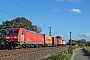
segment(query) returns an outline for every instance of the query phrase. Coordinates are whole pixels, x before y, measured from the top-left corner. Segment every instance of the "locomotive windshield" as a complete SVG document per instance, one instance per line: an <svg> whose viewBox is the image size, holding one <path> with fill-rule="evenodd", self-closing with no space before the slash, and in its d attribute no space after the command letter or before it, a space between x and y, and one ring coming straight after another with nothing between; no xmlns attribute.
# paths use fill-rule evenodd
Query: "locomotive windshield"
<svg viewBox="0 0 90 60"><path fill-rule="evenodd" d="M8 30L8 34L18 34L18 30Z"/></svg>
<svg viewBox="0 0 90 60"><path fill-rule="evenodd" d="M18 34L18 30L14 30L14 34Z"/></svg>

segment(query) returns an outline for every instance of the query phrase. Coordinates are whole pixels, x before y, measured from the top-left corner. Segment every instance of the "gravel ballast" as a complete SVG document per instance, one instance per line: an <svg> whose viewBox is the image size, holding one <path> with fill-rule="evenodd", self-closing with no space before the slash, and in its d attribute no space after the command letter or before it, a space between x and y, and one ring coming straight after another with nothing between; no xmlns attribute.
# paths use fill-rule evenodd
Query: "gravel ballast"
<svg viewBox="0 0 90 60"><path fill-rule="evenodd" d="M34 52L23 53L19 54L15 54L8 56L4 56L0 57L0 60L37 60L42 59L55 54L58 53L59 53L64 50L68 49L68 47L64 47L60 48L56 48L47 50L38 51Z"/></svg>

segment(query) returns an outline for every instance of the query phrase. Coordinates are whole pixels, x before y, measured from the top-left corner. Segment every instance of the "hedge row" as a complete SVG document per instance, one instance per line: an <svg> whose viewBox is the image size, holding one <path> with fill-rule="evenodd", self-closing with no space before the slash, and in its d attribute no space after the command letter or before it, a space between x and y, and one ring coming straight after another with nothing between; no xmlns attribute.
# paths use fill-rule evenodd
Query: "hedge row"
<svg viewBox="0 0 90 60"><path fill-rule="evenodd" d="M83 49L85 53L88 53L86 54L90 55L90 47L84 47Z"/></svg>

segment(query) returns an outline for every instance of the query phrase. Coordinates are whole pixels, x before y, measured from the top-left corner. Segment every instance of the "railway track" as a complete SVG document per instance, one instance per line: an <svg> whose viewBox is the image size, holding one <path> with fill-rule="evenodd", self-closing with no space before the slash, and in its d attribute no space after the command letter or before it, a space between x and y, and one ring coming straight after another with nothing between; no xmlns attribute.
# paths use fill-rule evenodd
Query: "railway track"
<svg viewBox="0 0 90 60"><path fill-rule="evenodd" d="M67 45L66 46L62 46L52 47L48 47L36 48L32 48L20 49L7 50L0 50L0 57L4 56L8 56L18 54L26 53L30 52L34 52L38 51L47 50L59 48L63 48L62 49L70 47Z"/></svg>

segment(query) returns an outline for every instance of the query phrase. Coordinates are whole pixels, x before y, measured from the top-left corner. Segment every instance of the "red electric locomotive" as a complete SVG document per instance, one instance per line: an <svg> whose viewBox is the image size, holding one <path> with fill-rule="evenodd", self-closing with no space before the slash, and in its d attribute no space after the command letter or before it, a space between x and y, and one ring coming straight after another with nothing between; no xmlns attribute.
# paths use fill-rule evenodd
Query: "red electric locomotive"
<svg viewBox="0 0 90 60"><path fill-rule="evenodd" d="M32 47L33 46L34 47L43 45L43 43L42 34L38 34L34 32L26 30L27 29L21 28L8 28L8 30L6 36L6 44L11 47L12 46L13 47L17 46L26 47Z"/></svg>

